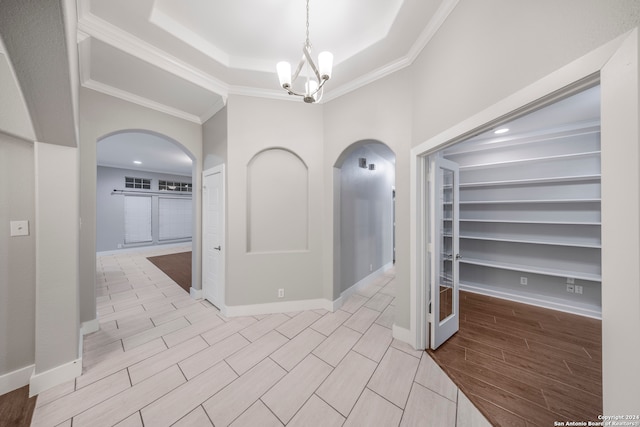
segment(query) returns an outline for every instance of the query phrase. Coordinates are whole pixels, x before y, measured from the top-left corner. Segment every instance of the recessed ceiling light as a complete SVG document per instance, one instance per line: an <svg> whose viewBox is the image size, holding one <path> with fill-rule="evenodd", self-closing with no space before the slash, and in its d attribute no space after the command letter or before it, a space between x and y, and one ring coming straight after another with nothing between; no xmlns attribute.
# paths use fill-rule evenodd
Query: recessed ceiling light
<svg viewBox="0 0 640 427"><path fill-rule="evenodd" d="M132 162L137 165L143 164L142 163L142 162L137 160Z"/></svg>
<svg viewBox="0 0 640 427"><path fill-rule="evenodd" d="M494 134L503 134L509 131L509 128L501 128L496 130L495 129Z"/></svg>

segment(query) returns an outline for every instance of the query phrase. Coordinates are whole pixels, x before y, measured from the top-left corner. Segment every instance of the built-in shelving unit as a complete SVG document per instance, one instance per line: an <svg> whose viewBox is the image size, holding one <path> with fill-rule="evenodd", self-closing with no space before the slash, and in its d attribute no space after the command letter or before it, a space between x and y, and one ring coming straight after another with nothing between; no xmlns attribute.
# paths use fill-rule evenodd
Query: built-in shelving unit
<svg viewBox="0 0 640 427"><path fill-rule="evenodd" d="M478 141L456 145L444 151L444 158L458 163L460 172L459 194L460 220L460 282L476 291L484 289L489 293L515 296L519 300L529 300L579 313L597 316L600 310L601 254L600 211L600 136L599 123L590 122L577 124L558 129L540 131L534 135L506 138L502 141ZM576 283L582 290L582 294L567 294L566 283Z"/></svg>

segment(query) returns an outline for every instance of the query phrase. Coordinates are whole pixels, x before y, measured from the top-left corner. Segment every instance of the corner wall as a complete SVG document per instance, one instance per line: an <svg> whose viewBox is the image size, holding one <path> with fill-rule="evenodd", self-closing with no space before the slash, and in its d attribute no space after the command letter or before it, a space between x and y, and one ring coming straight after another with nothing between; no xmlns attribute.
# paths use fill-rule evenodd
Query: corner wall
<svg viewBox="0 0 640 427"><path fill-rule="evenodd" d="M0 395L24 385L28 382L30 371L20 378L16 378L14 373L23 368L32 366L35 361L35 194L34 167L34 143L11 137L0 131L0 182L4 183L0 189ZM28 236L10 237L9 224L13 220L25 220L29 222L30 232Z"/></svg>

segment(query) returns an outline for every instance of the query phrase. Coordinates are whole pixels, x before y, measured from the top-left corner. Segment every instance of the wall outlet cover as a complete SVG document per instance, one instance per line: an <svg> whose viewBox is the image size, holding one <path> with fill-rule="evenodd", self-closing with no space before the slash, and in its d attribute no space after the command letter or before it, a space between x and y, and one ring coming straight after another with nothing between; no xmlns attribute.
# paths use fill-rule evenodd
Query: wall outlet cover
<svg viewBox="0 0 640 427"><path fill-rule="evenodd" d="M574 293L574 285L572 284L567 284L567 292L572 293Z"/></svg>
<svg viewBox="0 0 640 427"><path fill-rule="evenodd" d="M29 236L29 224L28 220L20 220L18 221L10 221L10 236Z"/></svg>
<svg viewBox="0 0 640 427"><path fill-rule="evenodd" d="M575 285L574 289L576 294L583 294L583 286L581 285Z"/></svg>

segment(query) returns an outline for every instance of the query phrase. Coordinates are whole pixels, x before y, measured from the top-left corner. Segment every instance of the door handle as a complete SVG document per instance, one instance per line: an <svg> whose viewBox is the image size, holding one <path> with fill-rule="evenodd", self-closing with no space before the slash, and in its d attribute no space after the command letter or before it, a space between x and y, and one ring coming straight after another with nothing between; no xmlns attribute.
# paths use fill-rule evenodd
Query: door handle
<svg viewBox="0 0 640 427"><path fill-rule="evenodd" d="M456 260L462 259L462 256L460 254L456 254Z"/></svg>
<svg viewBox="0 0 640 427"><path fill-rule="evenodd" d="M212 248L219 251L221 250L221 246L217 246L217 247Z"/></svg>

